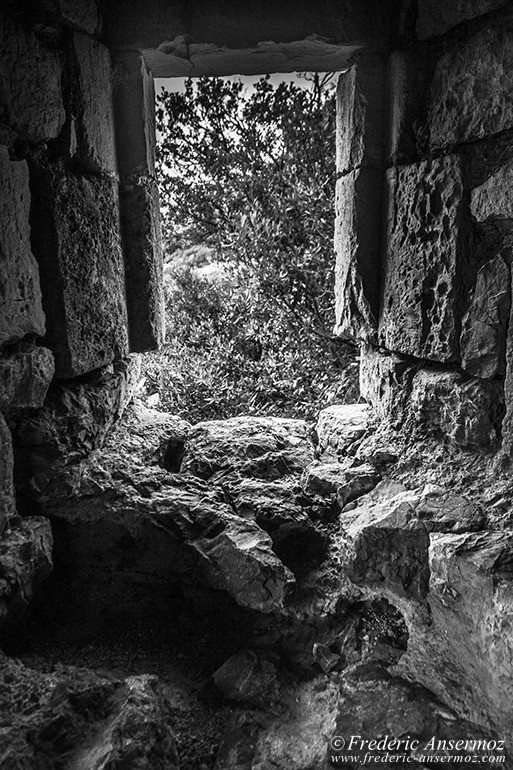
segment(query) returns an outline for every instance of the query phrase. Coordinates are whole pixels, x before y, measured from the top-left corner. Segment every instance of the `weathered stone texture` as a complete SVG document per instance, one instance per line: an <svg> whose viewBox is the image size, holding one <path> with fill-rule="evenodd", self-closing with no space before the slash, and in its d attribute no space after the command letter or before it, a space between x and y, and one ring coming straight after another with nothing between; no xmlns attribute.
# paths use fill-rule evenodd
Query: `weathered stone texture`
<svg viewBox="0 0 513 770"><path fill-rule="evenodd" d="M112 96L110 55L108 49L98 42L83 34L75 33L73 37L73 54L76 64L76 78L73 82L73 108L76 115L76 136L77 140L76 157L87 167L94 171L117 172L114 130L114 120Z"/></svg>
<svg viewBox="0 0 513 770"><path fill-rule="evenodd" d="M410 628L408 650L400 665L403 670L414 672L417 680L430 687L445 701L478 724L491 725L510 743L512 725L510 704L513 692L513 655L508 632L511 615L513 596L511 581L512 532L485 532L463 534L432 534L429 555L430 583L429 587L430 625L423 627L414 623Z"/></svg>
<svg viewBox="0 0 513 770"><path fill-rule="evenodd" d="M117 132L117 153L119 172L124 181L128 181L133 176L153 176L155 172L155 99L154 80L139 52L115 52L113 60L114 73L113 92L113 99Z"/></svg>
<svg viewBox="0 0 513 770"><path fill-rule="evenodd" d="M19 341L27 335L43 335L45 331L45 319L42 307L38 266L31 252L29 220L30 197L27 165L24 161L10 162L6 147L0 147L0 347Z"/></svg>
<svg viewBox="0 0 513 770"><path fill-rule="evenodd" d="M222 421L218 420L198 423L190 434L182 470L187 471L201 478L207 479L220 472L237 472L241 475L271 480L302 471L314 458L313 446L309 439L309 428L305 421L292 419L243 416Z"/></svg>
<svg viewBox="0 0 513 770"><path fill-rule="evenodd" d="M52 536L50 522L45 517L31 517L23 519L17 519L0 539L0 624L12 623L23 616L37 586L50 574L52 567Z"/></svg>
<svg viewBox="0 0 513 770"><path fill-rule="evenodd" d="M411 386L411 379L413 375L411 363L392 353L380 350L368 345L362 347L360 354L360 389L362 397L371 405L379 417L399 425L404 415Z"/></svg>
<svg viewBox="0 0 513 770"><path fill-rule="evenodd" d="M131 183L123 184L120 189L120 202L125 270L126 295L129 331L130 348L131 352L142 352L158 348L163 341L164 331L163 268L159 199L158 186L154 179L148 177L133 179Z"/></svg>
<svg viewBox="0 0 513 770"><path fill-rule="evenodd" d="M15 513L16 507L15 495L13 479L13 453L11 433L2 414L0 412L0 535L4 530L7 523Z"/></svg>
<svg viewBox="0 0 513 770"><path fill-rule="evenodd" d="M54 373L54 363L53 356L49 350L43 347L38 347L29 352L16 353L10 356L0 358L0 409L4 410L10 408L38 408L42 405Z"/></svg>
<svg viewBox="0 0 513 770"><path fill-rule="evenodd" d="M56 670L49 672L28 668L16 659L5 657L0 654L0 678L5 716L0 743L0 764L5 768L68 767L72 766L97 770L127 767L178 770L179 764L171 723L172 711L156 676L148 675L132 676L122 679L97 674L85 667L58 666Z"/></svg>
<svg viewBox="0 0 513 770"><path fill-rule="evenodd" d="M127 354L128 348L124 276L119 227L117 186L112 180L77 176L57 166L33 163L31 168L33 199L31 212L32 244L40 267L44 306L47 314L47 333L45 341L55 355L56 377L72 377L89 372Z"/></svg>
<svg viewBox="0 0 513 770"><path fill-rule="evenodd" d="M421 39L426 39L433 36L442 34L453 27L464 21L486 14L503 6L508 0L464 0L464 2L453 2L445 0L419 0L416 28L417 36Z"/></svg>
<svg viewBox="0 0 513 770"><path fill-rule="evenodd" d="M511 194L511 189L513 185L513 163L509 162L490 175L488 179L471 191L471 212L478 222L484 222L488 220L502 220L513 219L513 202ZM494 171L491 159L490 160L490 171Z"/></svg>
<svg viewBox="0 0 513 770"><path fill-rule="evenodd" d="M494 382L469 378L457 372L430 370L421 370L413 377L410 408L414 424L423 431L436 434L440 433L456 443L465 446L491 446L497 441L503 410L503 397L500 385Z"/></svg>
<svg viewBox="0 0 513 770"><path fill-rule="evenodd" d="M333 405L320 411L316 428L319 454L328 456L333 455L337 457L346 453L350 446L364 435L367 429L369 420L369 409L367 404L350 404L348 405Z"/></svg>
<svg viewBox="0 0 513 770"><path fill-rule="evenodd" d="M385 67L382 57L367 54L359 58L357 63L339 76L337 91L337 114L336 118L337 146L336 164L338 173L346 173L362 166L381 168L383 163L384 134L383 129L385 100L383 98Z"/></svg>
<svg viewBox="0 0 513 770"><path fill-rule="evenodd" d="M61 18L64 23L69 26L85 32L91 35L98 31L100 21L99 17L98 6L96 0L55 0L55 4Z"/></svg>
<svg viewBox="0 0 513 770"><path fill-rule="evenodd" d="M388 171L389 200L387 242L382 314L379 333L382 344L390 350L436 361L457 361L459 354L459 332L458 325L460 296L465 280L465 241L467 236L463 202L464 194L460 159L456 156L449 156Z"/></svg>
<svg viewBox="0 0 513 770"><path fill-rule="evenodd" d="M72 465L101 445L110 429L123 412L133 393L139 377L139 361L136 356L126 361L93 373L82 381L69 383L54 383L41 409L20 416L13 426L18 491L30 507L36 499L43 505L46 496L56 495L69 488L67 479L61 479L68 465Z"/></svg>
<svg viewBox="0 0 513 770"><path fill-rule="evenodd" d="M61 86L61 70L58 53L50 49L37 38L33 31L19 26L6 18L0 10L0 118L23 140L35 143L44 142L57 136L65 120Z"/></svg>
<svg viewBox="0 0 513 770"><path fill-rule="evenodd" d="M438 61L432 82L428 121L430 133L430 145L432 149L449 146L482 138L498 133L513 126L513 32L507 27L501 28L487 27L464 42L455 43Z"/></svg>
<svg viewBox="0 0 513 770"><path fill-rule="evenodd" d="M478 273L469 308L462 321L462 331L460 342L463 369L477 377L492 378L505 372L506 331L509 320L511 299L510 294L511 290L510 269L500 255L484 265Z"/></svg>
<svg viewBox="0 0 513 770"><path fill-rule="evenodd" d="M336 317L335 334L354 339L373 337L376 324L378 304L381 238L382 172L369 167L350 172L337 180L335 210L336 217L334 242L336 255L335 278Z"/></svg>

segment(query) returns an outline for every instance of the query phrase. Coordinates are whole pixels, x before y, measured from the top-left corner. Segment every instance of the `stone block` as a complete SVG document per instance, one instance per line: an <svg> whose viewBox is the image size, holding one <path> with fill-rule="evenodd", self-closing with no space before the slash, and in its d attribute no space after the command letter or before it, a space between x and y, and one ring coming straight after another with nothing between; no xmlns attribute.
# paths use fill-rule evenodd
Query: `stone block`
<svg viewBox="0 0 513 770"><path fill-rule="evenodd" d="M13 453L11 433L2 414L0 412L0 535L4 530L7 523L15 513L16 509L16 505L13 478Z"/></svg>
<svg viewBox="0 0 513 770"><path fill-rule="evenodd" d="M356 584L372 588L379 588L403 598L407 597L416 601L424 599L428 593L429 574L428 559L429 535L425 526L415 515L415 504L417 499L414 493L404 492L398 494L400 485L396 485L392 482L383 482L361 500L355 509L341 514L340 522L342 537L341 563L349 579Z"/></svg>
<svg viewBox="0 0 513 770"><path fill-rule="evenodd" d="M36 500L40 504L63 488L67 491L66 469L101 445L110 429L123 412L133 393L139 378L140 364L138 356L96 372L78 382L54 382L41 409L20 415L12 424L16 459L16 482L20 499L30 508Z"/></svg>
<svg viewBox="0 0 513 770"><path fill-rule="evenodd" d="M493 173L481 184L473 189L471 195L471 212L478 222L485 222L491 220L500 220L513 219L513 202L511 194L511 190L513 183L513 162L508 162ZM488 170L493 171L495 167L491 165Z"/></svg>
<svg viewBox="0 0 513 770"><path fill-rule="evenodd" d="M420 370L413 378L410 407L412 418L417 428L424 432L444 436L455 443L464 446L491 446L497 441L504 408L501 386L495 382L470 378L460 372L442 371L434 370Z"/></svg>
<svg viewBox="0 0 513 770"><path fill-rule="evenodd" d="M114 110L117 129L117 152L119 172L124 181L129 181L132 176L153 176L155 172L155 101L154 80L139 52L123 52L113 53L113 65L114 73L113 92Z"/></svg>
<svg viewBox="0 0 513 770"><path fill-rule="evenodd" d="M0 147L0 342L0 348L21 340L28 335L43 335L45 331L45 317L42 309L38 267L31 250L29 221L30 195L28 181L28 167L24 161L10 162L6 147Z"/></svg>
<svg viewBox="0 0 513 770"><path fill-rule="evenodd" d="M335 211L336 215L334 243L336 255L335 278L336 319L335 334L352 339L368 339L374 335L378 308L382 215L382 171L370 168L363 168L349 173L337 180L336 189Z"/></svg>
<svg viewBox="0 0 513 770"><path fill-rule="evenodd" d="M34 250L40 267L44 306L47 314L47 334L44 340L55 356L56 377L75 377L103 366L127 354L128 348L124 276L118 208L118 188L113 180L77 176L56 165L33 163L31 167L33 200L31 221Z"/></svg>
<svg viewBox="0 0 513 770"><path fill-rule="evenodd" d="M36 588L50 574L52 567L52 533L49 520L43 517L30 517L22 520L18 518L9 529L0 539L0 625L7 624L19 620L25 612Z"/></svg>
<svg viewBox="0 0 513 770"><path fill-rule="evenodd" d="M346 173L362 166L382 168L384 136L383 127L385 119L384 113L385 103L383 96L385 85L385 63L379 55L363 55L351 68L339 76L337 88L337 105L336 128L337 151L336 164L338 173Z"/></svg>
<svg viewBox="0 0 513 770"><path fill-rule="evenodd" d="M158 348L164 336L163 262L158 187L154 179L147 177L134 179L128 184L122 184L120 190L120 203L125 271L125 278L130 348L131 352L142 352Z"/></svg>
<svg viewBox="0 0 513 770"><path fill-rule="evenodd" d="M492 378L505 372L505 363L506 336L511 304L510 269L500 255L488 262L479 270L468 310L463 318L460 345L462 361L462 368L472 375L484 378Z"/></svg>
<svg viewBox="0 0 513 770"><path fill-rule="evenodd" d="M381 351L372 346L364 346L361 351L360 358L360 389L362 397L369 403L380 418L399 425L403 418L411 387L411 381L414 371L411 363L394 354L387 351Z"/></svg>
<svg viewBox="0 0 513 770"><path fill-rule="evenodd" d="M434 36L442 34L464 21L489 13L505 5L508 0L464 0L464 2L453 2L445 0L419 0L416 27L416 32L419 39L424 40Z"/></svg>
<svg viewBox="0 0 513 770"><path fill-rule="evenodd" d="M19 26L12 21L4 17L0 10L0 115L5 123L18 134L21 139L33 143L40 143L57 137L64 123L65 117L61 86L61 68L57 51L51 50L37 38L32 30Z"/></svg>
<svg viewBox="0 0 513 770"><path fill-rule="evenodd" d="M61 19L66 25L91 35L95 34L98 30L100 22L98 8L96 0L56 0L56 5Z"/></svg>
<svg viewBox="0 0 513 770"><path fill-rule="evenodd" d="M54 373L54 362L52 353L44 347L39 347L29 352L21 352L8 356L0 358L0 409L5 410L11 408L38 408L42 405Z"/></svg>
<svg viewBox="0 0 513 770"><path fill-rule="evenodd" d="M319 454L328 456L332 454L335 458L344 455L353 443L364 436L368 426L369 418L369 409L367 404L352 404L348 405L336 405L330 406L320 411L316 427Z"/></svg>
<svg viewBox="0 0 513 770"><path fill-rule="evenodd" d="M467 253L468 232L461 164L459 156L447 156L390 170L387 174L389 199L387 233L387 249L384 276L383 306L379 332L380 342L389 350L435 361L453 361L459 358L459 335L458 322L460 297L468 280Z"/></svg>
<svg viewBox="0 0 513 770"><path fill-rule="evenodd" d="M76 157L86 168L90 168L93 172L100 171L113 173L117 171L112 94L110 53L107 48L97 41L81 33L74 33L73 38L73 54L76 70L76 76L73 81L72 98L72 110L75 116L76 146Z"/></svg>
<svg viewBox="0 0 513 770"><path fill-rule="evenodd" d="M463 42L458 40L439 59L431 82L428 115L431 150L484 138L513 127L513 31L506 25L485 28Z"/></svg>

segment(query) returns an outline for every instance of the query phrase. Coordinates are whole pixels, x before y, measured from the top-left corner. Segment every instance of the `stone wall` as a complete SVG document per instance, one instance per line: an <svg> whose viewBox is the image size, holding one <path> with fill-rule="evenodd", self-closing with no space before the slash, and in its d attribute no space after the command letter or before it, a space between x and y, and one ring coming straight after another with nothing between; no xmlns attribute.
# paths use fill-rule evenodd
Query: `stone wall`
<svg viewBox="0 0 513 770"><path fill-rule="evenodd" d="M0 624L17 618L51 567L51 532L48 520L39 516L40 498L54 471L66 461L82 456L99 444L125 405L134 384L134 365L128 354L157 347L162 337L158 199L151 168L139 170L141 178L127 175L123 136L116 138L113 92L114 74L110 51L100 40L102 26L96 1L4 4L0 13L0 560ZM150 115L154 110L150 90L145 107Z"/></svg>
<svg viewBox="0 0 513 770"><path fill-rule="evenodd" d="M339 157L338 205L335 244L337 252L337 332L362 341L362 392L383 418L396 425L404 424L443 436L464 445L497 446L502 434L504 450L511 452L513 437L513 416L511 411L512 349L510 326L513 213L510 191L513 157L513 8L511 2L446 3L441 0L419 0L413 14L404 14L396 45L385 61L376 59L369 65L369 55L361 55L342 79L338 90L344 94L338 140L340 146L357 148L350 158Z"/></svg>

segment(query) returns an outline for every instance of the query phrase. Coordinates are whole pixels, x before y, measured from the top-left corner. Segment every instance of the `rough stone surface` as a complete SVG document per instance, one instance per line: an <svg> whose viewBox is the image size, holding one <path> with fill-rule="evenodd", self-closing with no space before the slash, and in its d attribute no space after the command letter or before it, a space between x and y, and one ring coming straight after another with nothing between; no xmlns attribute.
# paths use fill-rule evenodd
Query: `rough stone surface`
<svg viewBox="0 0 513 770"><path fill-rule="evenodd" d="M29 220L30 199L27 164L23 161L11 163L6 147L0 147L0 250L1 254L0 267L0 347L19 341L27 335L43 335L45 330L45 319L42 308L38 266L31 252Z"/></svg>
<svg viewBox="0 0 513 770"><path fill-rule="evenodd" d="M485 726L492 726L510 742L512 724L510 706L513 688L513 661L508 629L510 621L513 595L511 581L512 532L483 532L464 534L432 534L430 550L430 584L429 601L431 620L429 626L411 624L408 651L400 663L406 672L415 670L415 677L469 719Z"/></svg>
<svg viewBox="0 0 513 770"><path fill-rule="evenodd" d="M432 149L460 144L492 135L513 127L513 33L508 25L496 27L487 27L470 38L454 45L439 59L431 85L431 94L428 118L430 133L430 145Z"/></svg>
<svg viewBox="0 0 513 770"><path fill-rule="evenodd" d="M360 352L360 390L362 397L367 400L375 412L381 419L385 419L393 425L400 426L407 407L413 370L410 362L393 353L378 349L372 346L363 346Z"/></svg>
<svg viewBox="0 0 513 770"><path fill-rule="evenodd" d="M18 492L30 507L36 498L42 505L46 495L57 494L56 489L67 488L67 481L61 477L66 468L86 456L102 443L109 430L122 413L132 395L139 376L139 360L135 356L126 362L122 362L90 375L88 379L77 383L55 383L50 390L42 409L20 416L13 426L16 458Z"/></svg>
<svg viewBox="0 0 513 770"><path fill-rule="evenodd" d="M52 592L60 606L69 606L71 615L77 611L91 622L114 616L138 617L151 610L164 611L174 586L186 580L191 589L209 588L211 596L230 597L241 607L269 614L280 608L295 582L292 574L274 552L272 538L252 520L239 515L226 503L223 491L187 474L169 470L169 445L176 447L187 440L189 426L178 418L138 408L131 408L100 450L83 463L67 488L61 483L54 497L45 504L45 513L51 518L55 534L55 579Z"/></svg>
<svg viewBox="0 0 513 770"><path fill-rule="evenodd" d="M316 428L319 455L326 457L330 455L336 457L344 455L353 443L363 436L368 426L369 414L369 408L367 404L351 404L349 405L333 405L320 411Z"/></svg>
<svg viewBox="0 0 513 770"><path fill-rule="evenodd" d="M110 54L107 48L100 43L81 33L74 33L73 38L73 54L76 65L76 78L73 82L73 106L76 119L76 158L88 169L115 173L117 169L114 130L114 119L112 95Z"/></svg>
<svg viewBox="0 0 513 770"><path fill-rule="evenodd" d="M411 397L411 413L414 423L423 431L443 435L461 446L491 446L497 441L499 428L504 409L500 384L489 381L470 378L459 372L428 370L421 370L413 377Z"/></svg>
<svg viewBox="0 0 513 770"><path fill-rule="evenodd" d="M271 480L302 471L314 459L313 446L309 440L309 428L305 421L282 418L250 417L237 417L226 420L205 422L196 425L190 436L184 461L183 470L188 471L201 478L208 479L217 473L236 470L243 476L251 476Z"/></svg>
<svg viewBox="0 0 513 770"><path fill-rule="evenodd" d="M453 757L455 763L463 762L472 763L479 752L474 749L471 742L481 739L493 739L491 735L460 718L456 712L442 702L428 689L398 676L393 676L380 664L355 666L348 669L342 677L338 716L336 723L336 736L359 736L362 740L375 741L371 749L364 744L363 751L359 746L357 737L351 748L338 746L334 743L331 755L343 756L347 751L360 756L359 766L369 768L390 760L391 755L413 758L412 764L424 767L448 762ZM438 741L446 742L458 740L469 741L468 750L443 749L443 745L437 750ZM399 745L387 742L403 738L404 743ZM505 752L485 752L500 758ZM435 750L431 742L435 735ZM406 735L412 740L407 744Z"/></svg>
<svg viewBox="0 0 513 770"><path fill-rule="evenodd" d="M336 118L337 142L337 153L336 164L338 173L346 173L362 166L381 168L383 164L383 146L384 138L382 130L384 104L383 95L385 67L381 57L374 55L367 55L359 58L358 62L339 76L337 91L337 101L338 105Z"/></svg>
<svg viewBox="0 0 513 770"><path fill-rule="evenodd" d="M163 265L158 187L154 179L141 177L121 186L120 197L121 223L122 227L127 306L130 346L131 352L142 352L158 348L164 339Z"/></svg>
<svg viewBox="0 0 513 770"><path fill-rule="evenodd" d="M510 193L513 182L513 163L509 162L504 165L491 175L481 184L472 190L471 197L471 212L478 222L484 222L488 220L504 220L513 218L513 204ZM491 162L489 169L493 169Z"/></svg>
<svg viewBox="0 0 513 770"><path fill-rule="evenodd" d="M325 495L336 494L342 507L347 503L368 492L379 482L380 476L376 468L367 463L359 465L350 463L324 463L320 462L307 467L302 476L302 484L306 493Z"/></svg>
<svg viewBox="0 0 513 770"><path fill-rule="evenodd" d="M4 410L10 408L38 408L42 405L54 373L54 363L53 356L49 350L43 347L38 347L31 351L15 353L9 356L0 357L0 409Z"/></svg>
<svg viewBox="0 0 513 770"><path fill-rule="evenodd" d="M387 175L389 190L388 237L384 282L383 310L380 325L380 341L390 350L436 361L451 361L459 359L458 334L459 299L465 280L465 252L466 230L462 204L464 194L460 161L456 155L390 170Z"/></svg>
<svg viewBox="0 0 513 770"><path fill-rule="evenodd" d="M0 535L4 530L7 523L15 513L16 505L13 478L13 454L11 433L7 425L3 416L0 411Z"/></svg>
<svg viewBox="0 0 513 770"><path fill-rule="evenodd" d="M31 213L32 243L40 267L44 306L47 317L46 343L54 353L57 377L74 377L101 367L126 354L128 349L124 276L119 225L117 187L112 180L77 176L56 165L33 163L31 167L33 200Z"/></svg>
<svg viewBox="0 0 513 770"><path fill-rule="evenodd" d="M462 368L474 376L485 378L492 378L505 372L506 331L509 319L511 301L510 296L510 268L505 263L502 257L498 256L486 263L478 273L469 308L462 321L462 330L460 341Z"/></svg>
<svg viewBox="0 0 513 770"><path fill-rule="evenodd" d="M113 89L115 117L117 128L117 153L119 172L123 181L129 181L134 175L144 177L153 177L155 173L155 95L154 80L139 52L118 51L113 54L114 79Z"/></svg>
<svg viewBox="0 0 513 770"><path fill-rule="evenodd" d="M110 768L162 768L178 770L179 764L173 733L170 726L171 710L156 676L144 675L118 679L103 677L86 669L61 666L55 671L44 673L27 667L17 660L2 655L0 662L1 704L4 717L0 739L0 763L4 767L69 767L99 770Z"/></svg>
<svg viewBox="0 0 513 770"><path fill-rule="evenodd" d="M96 0L56 0L56 4L61 19L69 26L85 32L92 36L98 30L99 24L99 17L98 8Z"/></svg>
<svg viewBox="0 0 513 770"><path fill-rule="evenodd" d="M14 22L4 17L4 13L0 10L0 118L22 139L29 142L40 143L57 137L65 119L61 87L61 69L57 51L51 50L29 29L19 26ZM3 170L0 177L5 176Z"/></svg>
<svg viewBox="0 0 513 770"><path fill-rule="evenodd" d="M382 216L382 172L372 168L362 168L348 173L337 180L335 206L335 233L334 240L336 256L335 277L336 315L335 334L352 339L367 339L373 336L376 324L379 288L377 267L380 262L380 243Z"/></svg>
<svg viewBox="0 0 513 770"><path fill-rule="evenodd" d="M434 36L442 34L448 30L464 21L489 13L505 5L508 0L465 0L465 2L447 2L443 0L419 0L416 27L417 36L422 40Z"/></svg>
<svg viewBox="0 0 513 770"><path fill-rule="evenodd" d="M269 661L261 658L252 650L243 650L230 657L213 675L213 681L217 689L229 700L251 704L257 703L271 691L275 683L277 671L275 666Z"/></svg>
<svg viewBox="0 0 513 770"><path fill-rule="evenodd" d="M45 517L30 517L25 519L16 518L0 539L0 624L10 623L19 620L25 612L36 588L50 574L52 567L52 536L50 523Z"/></svg>
<svg viewBox="0 0 513 770"><path fill-rule="evenodd" d="M400 494L400 488L392 482L383 482L372 492L361 500L359 505L353 510L342 514L340 522L342 533L342 564L352 582L374 588L379 587L387 596L389 592L417 601L424 600L428 591L429 575L428 560L429 536L425 527L415 516L412 501L416 498L406 492Z"/></svg>

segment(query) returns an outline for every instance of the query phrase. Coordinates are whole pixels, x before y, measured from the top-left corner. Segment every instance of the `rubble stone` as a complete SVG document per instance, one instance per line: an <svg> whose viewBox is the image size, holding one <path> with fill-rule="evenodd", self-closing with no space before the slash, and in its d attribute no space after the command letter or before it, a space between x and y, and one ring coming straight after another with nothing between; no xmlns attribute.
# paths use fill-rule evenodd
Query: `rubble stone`
<svg viewBox="0 0 513 770"><path fill-rule="evenodd" d="M367 429L369 417L369 408L367 404L352 404L348 405L333 405L320 411L316 427L318 442L318 449L321 456L343 456L352 444L362 437Z"/></svg>
<svg viewBox="0 0 513 770"><path fill-rule="evenodd" d="M0 535L4 530L8 522L14 514L16 509L15 495L13 477L13 454L11 433L1 412L0 413Z"/></svg>

